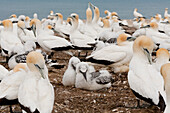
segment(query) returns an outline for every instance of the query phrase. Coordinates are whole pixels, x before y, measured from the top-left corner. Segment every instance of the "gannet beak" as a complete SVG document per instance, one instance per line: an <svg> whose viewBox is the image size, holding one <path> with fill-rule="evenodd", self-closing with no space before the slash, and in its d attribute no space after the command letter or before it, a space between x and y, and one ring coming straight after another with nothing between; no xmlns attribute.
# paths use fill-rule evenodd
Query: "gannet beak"
<svg viewBox="0 0 170 113"><path fill-rule="evenodd" d="M144 52L146 53L149 63L152 64L152 58L150 52L149 53L148 49L144 48Z"/></svg>
<svg viewBox="0 0 170 113"><path fill-rule="evenodd" d="M35 37L36 37L36 26L33 24L31 28L31 30L32 30Z"/></svg>
<svg viewBox="0 0 170 113"><path fill-rule="evenodd" d="M167 22L162 22L160 23L166 24L170 24L169 21L165 21Z"/></svg>
<svg viewBox="0 0 170 113"><path fill-rule="evenodd" d="M44 76L43 69L45 68L40 68L38 64L34 64L36 68L38 68L39 71L43 79L47 78Z"/></svg>
<svg viewBox="0 0 170 113"><path fill-rule="evenodd" d="M80 70L80 71L83 75L83 76L87 82L86 72L88 71L84 70Z"/></svg>
<svg viewBox="0 0 170 113"><path fill-rule="evenodd" d="M23 32L26 36L26 33L23 28L20 27L20 28Z"/></svg>
<svg viewBox="0 0 170 113"><path fill-rule="evenodd" d="M129 41L133 41L137 38L133 37L127 37L127 40Z"/></svg>
<svg viewBox="0 0 170 113"><path fill-rule="evenodd" d="M90 1L89 4L92 8L93 9L95 9L95 7Z"/></svg>
<svg viewBox="0 0 170 113"><path fill-rule="evenodd" d="M149 25L147 25L145 26L139 28L148 28L152 26Z"/></svg>

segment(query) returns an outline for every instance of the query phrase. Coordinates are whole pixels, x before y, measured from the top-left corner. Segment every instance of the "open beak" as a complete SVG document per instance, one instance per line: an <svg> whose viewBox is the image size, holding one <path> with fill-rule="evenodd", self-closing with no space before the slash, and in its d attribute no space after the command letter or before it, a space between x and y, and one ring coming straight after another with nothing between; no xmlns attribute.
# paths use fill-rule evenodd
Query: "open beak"
<svg viewBox="0 0 170 113"><path fill-rule="evenodd" d="M144 26L139 28L149 28L150 26L151 25L148 25Z"/></svg>

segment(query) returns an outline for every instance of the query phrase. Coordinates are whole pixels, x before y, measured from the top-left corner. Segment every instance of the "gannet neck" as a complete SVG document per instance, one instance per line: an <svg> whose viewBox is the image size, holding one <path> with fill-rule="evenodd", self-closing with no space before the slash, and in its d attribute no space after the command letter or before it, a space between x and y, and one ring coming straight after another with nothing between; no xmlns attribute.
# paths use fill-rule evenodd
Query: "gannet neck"
<svg viewBox="0 0 170 113"><path fill-rule="evenodd" d="M99 19L100 15L100 12L98 8L96 6L94 10L93 8L94 13L94 17L92 21L93 23L97 23Z"/></svg>
<svg viewBox="0 0 170 113"><path fill-rule="evenodd" d="M90 8L88 7L86 11L86 22L87 24L91 24L92 20L92 12Z"/></svg>

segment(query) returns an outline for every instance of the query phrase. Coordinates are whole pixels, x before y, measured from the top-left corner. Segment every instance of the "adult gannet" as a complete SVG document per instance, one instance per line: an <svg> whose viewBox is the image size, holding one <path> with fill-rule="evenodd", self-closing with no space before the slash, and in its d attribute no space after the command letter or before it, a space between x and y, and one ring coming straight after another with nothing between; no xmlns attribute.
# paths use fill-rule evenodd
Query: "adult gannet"
<svg viewBox="0 0 170 113"><path fill-rule="evenodd" d="M74 86L75 85L76 75L76 65L81 62L79 58L75 57L71 57L73 58L70 58L69 62L68 67L63 76L62 82L64 86Z"/></svg>
<svg viewBox="0 0 170 113"><path fill-rule="evenodd" d="M18 21L18 19L16 15L14 14L12 14L9 19L12 23L17 23Z"/></svg>
<svg viewBox="0 0 170 113"><path fill-rule="evenodd" d="M4 20L2 23L4 27L3 31L1 31L1 47L4 55L10 55L13 50L14 47L17 46L23 46L20 40L13 32L13 26L11 21L9 20Z"/></svg>
<svg viewBox="0 0 170 113"><path fill-rule="evenodd" d="M119 45L110 45L103 48L98 51L94 52L94 53L87 57L87 61L88 60L92 62L100 64L109 65L114 68L114 72L116 73L121 72L127 72L129 68L128 65L131 59L133 54L131 53L133 53L132 48L133 42L131 42L127 41L132 39L132 37L128 37L128 35L126 34L121 34L117 39L117 44Z"/></svg>
<svg viewBox="0 0 170 113"><path fill-rule="evenodd" d="M89 90L99 90L103 88L107 88L111 87L111 82L112 78L111 80L112 77L110 73L106 70L101 70L98 72L93 72L91 73L89 72L90 68L89 70L89 66L88 64L84 62L81 62L77 64L76 69L76 74L77 72L76 76L75 87L78 88Z"/></svg>
<svg viewBox="0 0 170 113"><path fill-rule="evenodd" d="M72 25L70 31L70 37L69 37L71 42L76 48L81 49L92 49L92 47L87 44L89 43L95 43L95 42L94 38L88 36L81 33L80 32L77 28L78 28L78 20L79 16L77 14L73 13L67 20L67 22L71 24Z"/></svg>
<svg viewBox="0 0 170 113"><path fill-rule="evenodd" d="M14 70L12 72L8 72L5 76L3 80L1 81L0 86L0 105L9 105L18 104L18 99L17 101L18 96L18 92L20 84L21 84L24 79L26 75L27 68L25 64L17 64L19 65L15 66ZM12 113L12 109L10 105L10 109L11 113Z"/></svg>
<svg viewBox="0 0 170 113"><path fill-rule="evenodd" d="M152 52L154 47L154 43L151 38L149 38L145 36L139 36L135 41L133 45L133 56L131 60L129 65L128 80L130 87L136 97L145 101L152 104L156 105L160 107L161 111L165 111L164 110L166 106L166 95L164 89L164 83L163 78L160 73L160 72L157 71L152 64L152 60L151 55ZM138 104L139 106L139 103Z"/></svg>
<svg viewBox="0 0 170 113"><path fill-rule="evenodd" d="M44 58L41 53L40 53L33 51L34 52L30 52L27 56L26 62L29 69L29 70L26 75L27 75L23 82L21 84L19 88L18 95L18 100L21 106L22 110L26 111L27 112L32 112L47 113L51 113L53 108L54 100L54 89L48 79L48 73L47 75L48 70L45 70L46 65L45 64Z"/></svg>
<svg viewBox="0 0 170 113"><path fill-rule="evenodd" d="M30 25L29 24L31 20L27 15L25 18L25 22L24 20L25 24L26 29L27 28L30 28Z"/></svg>
<svg viewBox="0 0 170 113"><path fill-rule="evenodd" d="M53 50L57 51L60 50L67 50L72 48L72 44L65 39L57 36L53 36L48 34L47 31L43 30L42 27L40 20L36 19L32 19L30 23L30 27L31 26L33 27L33 31L37 38L37 41L40 46L47 51L51 52Z"/></svg>
<svg viewBox="0 0 170 113"><path fill-rule="evenodd" d="M168 63L164 64L161 68L161 73L164 79L164 86L166 94L167 104L167 105L165 109L164 113L169 113L170 109L170 99L169 101L170 97L170 91L169 93L170 89L170 63Z"/></svg>
<svg viewBox="0 0 170 113"><path fill-rule="evenodd" d="M170 43L169 45L170 39L170 37L164 33L159 32L158 28L158 24L156 22L152 22L148 25L141 28L147 28L146 31L146 36L150 37L154 42L155 43L159 43L160 44L159 47L161 48L170 49Z"/></svg>
<svg viewBox="0 0 170 113"><path fill-rule="evenodd" d="M165 8L164 17L169 17L170 19L170 14L168 14L168 8Z"/></svg>
<svg viewBox="0 0 170 113"><path fill-rule="evenodd" d="M136 18L143 17L143 15L136 11L138 11L137 7L136 9L135 7L133 14L135 17Z"/></svg>
<svg viewBox="0 0 170 113"><path fill-rule="evenodd" d="M156 68L158 72L160 72L161 66L169 62L170 55L167 49L161 48L157 50L156 55L156 62L154 63L155 67Z"/></svg>
<svg viewBox="0 0 170 113"><path fill-rule="evenodd" d="M31 41L36 42L37 40L33 33L33 32L30 31L26 29L25 24L23 21L18 21L17 26L18 26L17 30L18 28L17 32L18 36L20 39L22 43L24 43L28 41Z"/></svg>
<svg viewBox="0 0 170 113"><path fill-rule="evenodd" d="M18 17L18 21L23 21L24 22L26 17L24 16L26 15L21 15Z"/></svg>
<svg viewBox="0 0 170 113"><path fill-rule="evenodd" d="M38 17L37 13L34 13L33 15L33 19L38 19Z"/></svg>

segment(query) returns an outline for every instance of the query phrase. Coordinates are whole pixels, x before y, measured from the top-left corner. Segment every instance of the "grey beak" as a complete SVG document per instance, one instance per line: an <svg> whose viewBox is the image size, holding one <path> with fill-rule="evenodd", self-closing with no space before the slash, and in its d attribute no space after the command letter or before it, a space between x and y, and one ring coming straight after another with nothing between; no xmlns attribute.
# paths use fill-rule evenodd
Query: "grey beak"
<svg viewBox="0 0 170 113"><path fill-rule="evenodd" d="M43 79L45 79L45 77L42 70L44 68L40 68L39 65L35 64L34 63L35 67L37 67Z"/></svg>
<svg viewBox="0 0 170 113"><path fill-rule="evenodd" d="M90 1L89 4L94 10L95 8L95 7Z"/></svg>
<svg viewBox="0 0 170 113"><path fill-rule="evenodd" d="M151 25L148 25L144 26L139 28L149 28L150 26Z"/></svg>
<svg viewBox="0 0 170 113"><path fill-rule="evenodd" d="M79 71L83 74L83 75L86 81L87 81L86 72Z"/></svg>
<svg viewBox="0 0 170 113"><path fill-rule="evenodd" d="M167 22L160 22L163 24L170 24L169 21L165 21Z"/></svg>
<svg viewBox="0 0 170 113"><path fill-rule="evenodd" d="M127 37L127 40L129 41L133 41L137 38L133 37Z"/></svg>
<svg viewBox="0 0 170 113"><path fill-rule="evenodd" d="M146 53L149 63L152 64L152 58L150 52L146 49L144 47L144 50Z"/></svg>
<svg viewBox="0 0 170 113"><path fill-rule="evenodd" d="M32 25L31 30L32 30L35 37L36 37L36 29L35 25Z"/></svg>

